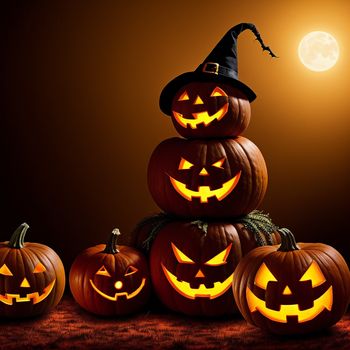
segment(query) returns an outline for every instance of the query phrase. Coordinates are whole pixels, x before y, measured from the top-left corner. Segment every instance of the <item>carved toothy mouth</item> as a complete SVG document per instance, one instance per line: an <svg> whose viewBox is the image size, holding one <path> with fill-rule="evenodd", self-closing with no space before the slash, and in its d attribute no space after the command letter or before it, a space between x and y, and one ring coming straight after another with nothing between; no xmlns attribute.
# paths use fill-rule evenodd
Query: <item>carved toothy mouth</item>
<svg viewBox="0 0 350 350"><path fill-rule="evenodd" d="M212 115L208 115L210 114L206 111L197 113L192 113L194 119L192 119L184 118L183 115L175 111L173 111L173 115L176 120L182 127L187 128L189 125L192 129L196 129L198 125L202 123L206 126L207 126L215 120L220 120L224 117L228 110L228 103L227 103L215 113Z"/></svg>
<svg viewBox="0 0 350 350"><path fill-rule="evenodd" d="M179 281L175 275L174 275L161 263L162 268L167 279L174 289L183 296L190 299L200 298L198 297L205 298L214 299L222 295L231 287L233 279L233 273L225 280L222 282L215 282L213 288L207 288L204 284L200 284L199 288L192 288L188 282L183 281Z"/></svg>
<svg viewBox="0 0 350 350"><path fill-rule="evenodd" d="M184 198L191 201L193 197L200 198L201 203L208 203L208 198L212 197L216 197L218 201L220 201L230 194L236 186L239 180L241 175L241 170L238 174L223 184L222 187L214 190L211 190L210 186L199 186L197 191L192 190L188 189L185 184L175 179L169 175L170 180L172 185L177 192Z"/></svg>
<svg viewBox="0 0 350 350"><path fill-rule="evenodd" d="M0 302L1 302L8 305L13 305L13 300L19 303L22 302L29 302L31 299L34 305L44 300L51 292L55 284L56 278L55 280L45 287L42 294L40 296L38 292L36 292L30 293L23 297L20 296L20 294L15 294L7 293L4 295L0 294Z"/></svg>
<svg viewBox="0 0 350 350"><path fill-rule="evenodd" d="M287 323L287 317L294 316L298 316L298 323L306 322L313 319L318 315L325 309L331 311L333 299L333 295L332 286L318 298L314 300L314 306L308 309L301 311L298 304L285 305L281 305L279 310L274 310L266 307L266 303L255 295L247 286L246 293L247 303L251 313L258 311L264 316L273 321L283 323Z"/></svg>
<svg viewBox="0 0 350 350"><path fill-rule="evenodd" d="M140 292L143 288L146 282L146 280L147 279L143 278L140 285L136 290L129 294L130 293L124 292L116 292L114 296L110 296L107 294L98 289L91 279L89 280L91 285L96 292L105 298L112 301L117 301L118 297L123 296L127 297L126 298L126 299L130 299L134 297L138 294L140 293Z"/></svg>

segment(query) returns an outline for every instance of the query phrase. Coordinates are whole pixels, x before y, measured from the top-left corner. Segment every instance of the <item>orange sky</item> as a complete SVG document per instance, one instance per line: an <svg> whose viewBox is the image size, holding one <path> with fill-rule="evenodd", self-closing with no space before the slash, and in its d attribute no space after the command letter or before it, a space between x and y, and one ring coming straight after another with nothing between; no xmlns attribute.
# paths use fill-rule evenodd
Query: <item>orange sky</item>
<svg viewBox="0 0 350 350"><path fill-rule="evenodd" d="M195 69L230 27L243 21L255 23L265 41L280 58L272 59L261 49L251 33L245 32L239 37L238 54L240 79L254 90L259 97L252 104L252 116L250 125L244 134L260 148L266 160L269 174L268 192L261 208L270 213L277 225L290 227L300 240L320 240L331 243L350 257L349 234L345 228L349 214L348 197L350 193L349 161L350 101L347 90L350 82L348 43L350 3L346 1L239 1L223 0L219 2L179 0L175 2L157 1L111 2L97 3L61 2L57 3L14 5L4 12L7 16L3 48L5 93L3 97L4 117L2 137L7 186L2 197L4 231L17 226L24 219L32 222L39 231L51 230L57 235L66 230L76 243L80 230L85 234L84 242L67 247L54 235L50 238L52 244L72 255L86 246L103 241L113 227L118 226L126 233L144 216L158 210L148 193L146 175L148 159L159 141L177 134L169 118L161 114L158 105L159 93L164 85L178 74ZM329 71L318 73L307 70L298 60L297 49L300 39L307 33L314 30L328 31L337 39L340 46L340 58L336 66Z"/></svg>

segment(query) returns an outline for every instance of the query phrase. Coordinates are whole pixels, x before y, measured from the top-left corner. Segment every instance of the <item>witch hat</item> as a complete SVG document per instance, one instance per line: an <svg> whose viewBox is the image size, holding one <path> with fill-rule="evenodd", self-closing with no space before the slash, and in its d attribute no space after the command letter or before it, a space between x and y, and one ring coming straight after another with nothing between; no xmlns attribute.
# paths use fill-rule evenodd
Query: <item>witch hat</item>
<svg viewBox="0 0 350 350"><path fill-rule="evenodd" d="M247 29L251 30L260 44L264 51L268 51L271 57L277 57L268 46L265 45L259 33L254 24L248 23L241 23L231 28L218 43L204 61L199 65L195 71L184 73L170 81L163 89L160 96L160 108L166 115L171 115L171 105L173 97L182 86L192 81L215 81L229 84L241 90L247 97L251 103L256 98L256 94L245 84L238 80L237 55L237 38L240 33Z"/></svg>

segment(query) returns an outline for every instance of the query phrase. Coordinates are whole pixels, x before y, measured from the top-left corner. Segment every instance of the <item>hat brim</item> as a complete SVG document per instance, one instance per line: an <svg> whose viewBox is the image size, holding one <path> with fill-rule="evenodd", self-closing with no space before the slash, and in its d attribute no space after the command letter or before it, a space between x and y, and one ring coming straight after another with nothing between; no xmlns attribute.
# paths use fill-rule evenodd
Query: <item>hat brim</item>
<svg viewBox="0 0 350 350"><path fill-rule="evenodd" d="M167 115L171 116L171 106L173 98L180 88L188 83L195 81L215 81L221 83L225 83L237 88L243 92L247 97L250 103L256 98L256 94L246 85L238 80L221 75L211 74L205 74L201 72L194 71L184 73L178 76L169 82L163 89L160 96L159 104L161 111Z"/></svg>

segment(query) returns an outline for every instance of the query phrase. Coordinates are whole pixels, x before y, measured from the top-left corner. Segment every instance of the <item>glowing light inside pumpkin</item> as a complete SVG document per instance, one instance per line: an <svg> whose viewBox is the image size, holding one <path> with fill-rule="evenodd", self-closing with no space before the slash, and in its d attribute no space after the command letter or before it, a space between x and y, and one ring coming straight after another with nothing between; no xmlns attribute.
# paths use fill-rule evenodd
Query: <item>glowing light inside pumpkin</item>
<svg viewBox="0 0 350 350"><path fill-rule="evenodd" d="M7 266L6 264L3 264L1 268L0 269L0 274L7 276L13 276L12 272L10 270Z"/></svg>
<svg viewBox="0 0 350 350"><path fill-rule="evenodd" d="M241 175L241 171L239 171L238 174L223 184L222 187L214 190L211 190L210 186L199 186L197 191L191 190L187 188L186 184L183 183L175 179L169 175L170 180L172 185L177 192L184 198L189 201L192 201L192 198L199 198L201 203L207 203L209 198L216 197L218 201L222 200L231 193L236 186L239 181Z"/></svg>
<svg viewBox="0 0 350 350"><path fill-rule="evenodd" d="M200 284L199 288L192 288L188 282L184 281L179 281L175 275L173 274L161 263L161 266L166 277L168 281L174 289L180 294L185 297L190 299L201 298L205 298L214 299L222 295L231 287L233 279L233 273L225 280L222 282L215 282L214 287L208 288L203 284Z"/></svg>
<svg viewBox="0 0 350 350"><path fill-rule="evenodd" d="M56 279L55 280L45 287L42 294L40 296L38 292L28 293L25 297L21 297L20 294L7 293L3 295L0 294L0 302L1 302L8 305L12 305L14 300L17 302L28 302L32 300L32 304L37 304L45 299L50 294L54 287Z"/></svg>
<svg viewBox="0 0 350 350"><path fill-rule="evenodd" d="M195 130L199 124L204 124L204 126L208 126L210 124L215 120L221 120L225 116L228 111L229 104L226 103L217 111L211 115L206 110L199 112L193 112L192 115L193 119L187 118L177 111L173 111L173 115L175 119L182 127L187 128L188 126ZM228 96L223 89L216 87L211 93L210 97L217 97ZM186 101L190 99L188 94L185 90L178 99L178 101ZM195 105L204 104L202 98L198 95L193 103Z"/></svg>
<svg viewBox="0 0 350 350"><path fill-rule="evenodd" d="M259 311L265 317L273 321L281 323L288 323L288 317L295 316L298 318L298 324L312 320L320 314L325 309L331 312L333 301L333 289L331 285L321 296L313 300L313 307L301 311L298 304L294 304L280 305L280 310L274 310L267 307L265 301L259 298L253 293L248 286L246 290L246 296L247 302L250 312L255 312ZM326 280L320 268L316 262L313 260L311 264L300 280L301 281L306 281L310 280L313 288L323 284ZM266 290L269 282L277 282L277 280L268 268L265 263L262 263L255 277L254 284L261 288ZM292 295L292 292L287 285L281 294L286 295Z"/></svg>
<svg viewBox="0 0 350 350"><path fill-rule="evenodd" d="M30 285L27 279L25 277L20 285L20 287L25 288L31 287L30 286Z"/></svg>
<svg viewBox="0 0 350 350"><path fill-rule="evenodd" d="M224 282L215 282L214 287L208 288L202 283L198 288L192 288L188 282L184 281L179 281L175 275L173 274L161 263L162 268L165 275L168 281L175 290L180 294L185 297L190 299L194 299L198 297L213 299L219 297L227 291L231 285L233 280L233 272ZM205 261L205 265L214 266L219 266L225 264L228 256L232 246L232 242L225 249L206 262ZM171 246L175 256L178 262L182 264L195 264L195 262L191 259L178 248L177 248L175 244L171 242ZM200 268L194 277L197 278L205 278L205 275Z"/></svg>

